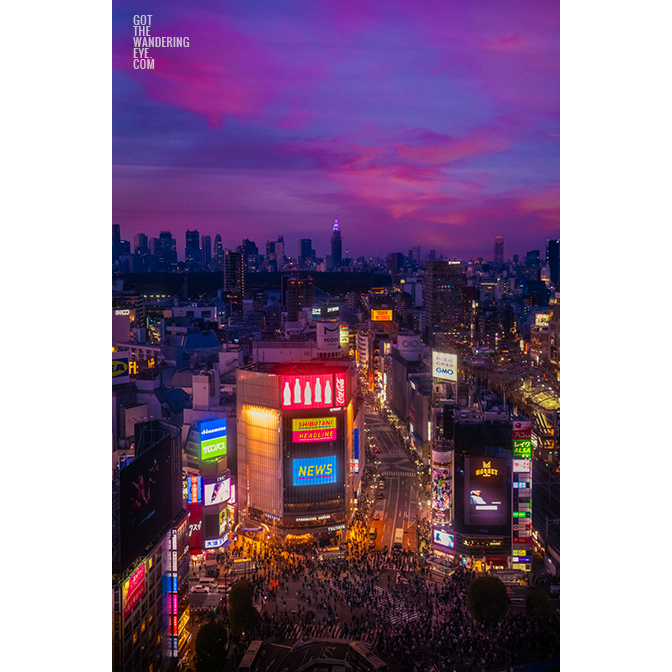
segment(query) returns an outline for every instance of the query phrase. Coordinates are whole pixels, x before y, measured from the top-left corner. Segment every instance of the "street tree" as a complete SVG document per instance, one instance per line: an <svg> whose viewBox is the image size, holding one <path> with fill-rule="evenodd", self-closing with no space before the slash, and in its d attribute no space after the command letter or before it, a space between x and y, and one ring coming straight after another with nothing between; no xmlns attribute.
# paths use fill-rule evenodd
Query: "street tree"
<svg viewBox="0 0 672 672"><path fill-rule="evenodd" d="M477 621L484 624L494 623L502 619L507 613L509 601L505 584L499 578L483 575L473 580L469 587L467 597L467 609L471 616Z"/></svg>
<svg viewBox="0 0 672 672"><path fill-rule="evenodd" d="M243 632L247 633L252 632L261 618L253 603L254 587L250 581L244 580L235 583L231 589L228 598L228 610L232 633L236 638L240 637Z"/></svg>
<svg viewBox="0 0 672 672"><path fill-rule="evenodd" d="M220 672L225 669L227 650L227 634L226 627L220 623L216 622L210 622L204 624L199 630L196 638L195 647L197 659L196 668L197 672Z"/></svg>

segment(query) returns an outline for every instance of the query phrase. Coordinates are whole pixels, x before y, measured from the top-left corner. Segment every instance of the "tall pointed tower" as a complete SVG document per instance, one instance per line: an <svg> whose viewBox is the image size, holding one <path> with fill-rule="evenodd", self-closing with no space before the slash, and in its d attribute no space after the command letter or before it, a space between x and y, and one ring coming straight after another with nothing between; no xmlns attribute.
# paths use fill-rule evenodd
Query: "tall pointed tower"
<svg viewBox="0 0 672 672"><path fill-rule="evenodd" d="M342 248L341 233L339 227L337 216L336 215L333 227L331 242L331 258L333 270L339 270L342 263Z"/></svg>

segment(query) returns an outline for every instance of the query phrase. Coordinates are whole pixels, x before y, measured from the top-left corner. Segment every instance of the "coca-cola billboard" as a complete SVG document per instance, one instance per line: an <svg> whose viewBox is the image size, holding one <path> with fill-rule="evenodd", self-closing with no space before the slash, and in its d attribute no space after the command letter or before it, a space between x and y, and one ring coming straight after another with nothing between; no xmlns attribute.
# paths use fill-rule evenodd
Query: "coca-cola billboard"
<svg viewBox="0 0 672 672"><path fill-rule="evenodd" d="M281 375L281 405L283 409L295 409L327 408L345 405L345 373L332 374L322 373L307 375Z"/></svg>

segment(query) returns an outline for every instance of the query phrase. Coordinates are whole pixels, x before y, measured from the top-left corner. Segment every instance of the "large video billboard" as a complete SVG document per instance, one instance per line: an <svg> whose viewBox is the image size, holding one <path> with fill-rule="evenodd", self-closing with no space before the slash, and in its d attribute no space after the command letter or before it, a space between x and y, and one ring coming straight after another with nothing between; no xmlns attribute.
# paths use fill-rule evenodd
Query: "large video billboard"
<svg viewBox="0 0 672 672"><path fill-rule="evenodd" d="M157 534L161 532L182 507L180 464L171 465L171 452L172 440L170 434L165 437L139 455L120 471L120 550L122 569L128 567L144 550ZM179 461L179 448L174 457Z"/></svg>
<svg viewBox="0 0 672 672"><path fill-rule="evenodd" d="M202 460L220 457L227 454L226 422L226 418L214 420L200 423L200 434L201 456Z"/></svg>
<svg viewBox="0 0 672 672"><path fill-rule="evenodd" d="M433 543L444 546L448 548L455 549L455 536L439 529L433 528Z"/></svg>
<svg viewBox="0 0 672 672"><path fill-rule="evenodd" d="M320 374L302 375L281 375L281 403L283 409L303 409L336 407L345 405L345 373L339 372L334 374L325 372Z"/></svg>
<svg viewBox="0 0 672 672"><path fill-rule="evenodd" d="M433 351L432 356L432 376L437 379L457 382L457 355L455 354L445 353Z"/></svg>
<svg viewBox="0 0 672 672"><path fill-rule="evenodd" d="M210 483L204 482L204 487L203 502L204 506L208 506L226 502L230 499L230 475L218 477L216 481Z"/></svg>
<svg viewBox="0 0 672 672"><path fill-rule="evenodd" d="M296 458L292 460L293 486L308 485L317 485L333 483L337 483L337 470L336 455L331 456L304 458Z"/></svg>
<svg viewBox="0 0 672 672"><path fill-rule="evenodd" d="M447 468L433 468L432 473L432 506L436 517L447 520L450 515L451 493L451 473L450 466Z"/></svg>
<svg viewBox="0 0 672 672"><path fill-rule="evenodd" d="M201 553L203 547L202 520L203 506L200 504L187 504L189 530L188 535L188 542L191 555Z"/></svg>
<svg viewBox="0 0 672 672"><path fill-rule="evenodd" d="M314 418L296 418L292 419L292 442L299 443L329 441L334 441L337 437L337 420L335 416L330 417Z"/></svg>
<svg viewBox="0 0 672 672"><path fill-rule="evenodd" d="M507 460L503 458L479 458L473 457L465 459L465 523L469 525L506 525L508 520L508 511L509 491L507 485Z"/></svg>

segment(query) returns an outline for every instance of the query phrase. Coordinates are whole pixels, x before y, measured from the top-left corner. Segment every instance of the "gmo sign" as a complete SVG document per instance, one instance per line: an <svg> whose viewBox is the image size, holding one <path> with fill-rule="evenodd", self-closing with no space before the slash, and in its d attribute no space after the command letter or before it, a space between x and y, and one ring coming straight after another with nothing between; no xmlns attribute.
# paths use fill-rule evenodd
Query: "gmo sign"
<svg viewBox="0 0 672 672"><path fill-rule="evenodd" d="M457 382L457 355L454 354L438 352L434 351L432 354L433 362L432 361L433 377L439 379Z"/></svg>

